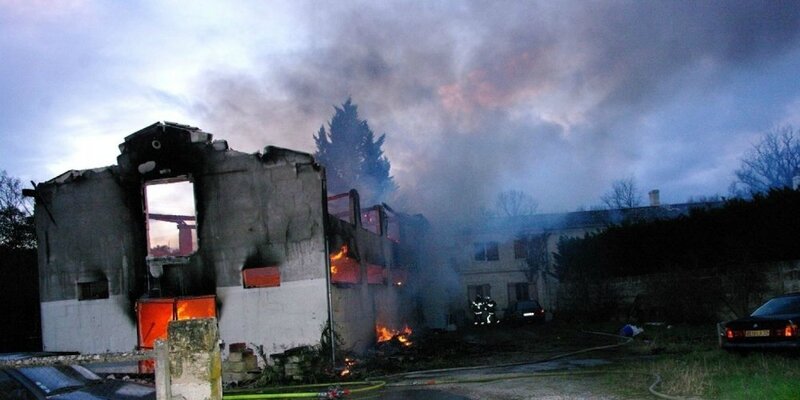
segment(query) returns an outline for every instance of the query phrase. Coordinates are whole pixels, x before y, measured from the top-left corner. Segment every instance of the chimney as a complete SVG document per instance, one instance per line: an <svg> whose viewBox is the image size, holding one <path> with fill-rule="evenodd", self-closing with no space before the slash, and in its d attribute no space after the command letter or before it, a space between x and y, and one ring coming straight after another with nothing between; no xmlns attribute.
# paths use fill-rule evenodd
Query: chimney
<svg viewBox="0 0 800 400"><path fill-rule="evenodd" d="M660 206L660 197L659 190L657 189L653 189L655 190L651 190L648 194L649 194L650 207L656 207Z"/></svg>

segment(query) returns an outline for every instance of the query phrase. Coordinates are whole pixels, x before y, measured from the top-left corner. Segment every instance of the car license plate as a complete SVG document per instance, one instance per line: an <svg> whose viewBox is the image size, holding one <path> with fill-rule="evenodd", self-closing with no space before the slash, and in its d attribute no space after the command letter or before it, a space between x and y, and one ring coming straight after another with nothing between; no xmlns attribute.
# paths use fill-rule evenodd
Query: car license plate
<svg viewBox="0 0 800 400"><path fill-rule="evenodd" d="M535 316L535 313L531 312L527 312L523 313L523 316L526 317L530 317Z"/></svg>
<svg viewBox="0 0 800 400"><path fill-rule="evenodd" d="M765 337L770 335L770 330L749 330L745 331L745 337Z"/></svg>

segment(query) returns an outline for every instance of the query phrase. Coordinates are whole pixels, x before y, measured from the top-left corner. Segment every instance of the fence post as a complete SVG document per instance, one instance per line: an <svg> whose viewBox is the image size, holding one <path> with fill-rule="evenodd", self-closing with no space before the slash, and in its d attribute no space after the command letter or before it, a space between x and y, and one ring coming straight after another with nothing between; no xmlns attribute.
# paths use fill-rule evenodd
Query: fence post
<svg viewBox="0 0 800 400"><path fill-rule="evenodd" d="M219 344L219 335L216 318L171 321L168 326L169 366L170 394L169 400L177 399L196 400L222 400L221 359Z"/></svg>

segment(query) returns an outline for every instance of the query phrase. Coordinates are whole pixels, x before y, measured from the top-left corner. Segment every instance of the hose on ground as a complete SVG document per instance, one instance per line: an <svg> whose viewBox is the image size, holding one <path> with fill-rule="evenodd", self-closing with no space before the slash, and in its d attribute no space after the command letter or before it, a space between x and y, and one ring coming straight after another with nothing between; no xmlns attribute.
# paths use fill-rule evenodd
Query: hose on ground
<svg viewBox="0 0 800 400"><path fill-rule="evenodd" d="M431 379L407 383L399 382L385 385L391 387L469 383L484 383L496 381L536 377L546 377L605 374L625 374L646 375L654 378L653 383L648 387L648 391L653 395L660 398L671 400L689 400L690 398L669 395L659 392L655 389L661 382L661 375L640 372L624 371L564 371L560 372L537 372L513 374L501 374L472 378L448 379ZM413 378L432 374L484 369L493 369L535 364L551 361L589 352L614 348L623 346L632 342L633 338L603 332L589 331L581 331L585 333L613 337L625 340L620 343L608 345L596 346L579 350L555 355L538 360L494 365L486 365L467 367L448 368L432 370L407 372L380 378L384 380Z"/></svg>
<svg viewBox="0 0 800 400"><path fill-rule="evenodd" d="M661 383L661 375L640 372L626 371L581 371L539 372L508 374L485 375L480 377L451 379L423 379L426 375L484 369L494 369L541 363L599 350L609 349L623 346L632 342L632 338L601 332L583 331L581 332L624 339L621 343L591 347L548 357L539 360L493 365L486 365L406 372L382 377L378 380L368 379L364 381L352 382L346 382L347 386L365 386L360 388L350 389L341 389L338 383L325 383L277 387L259 391L252 390L230 391L223 395L223 400L260 400L284 398L309 398L338 399L354 393L362 393L387 387L406 387L410 386L476 383L484 383L498 381L537 377L549 377L606 374L646 375L655 378L647 390L654 396L669 400L689 400L689 398L673 396L658 392L655 388ZM309 389L326 388L322 391L297 392L296 390ZM402 381L387 384L387 380L399 379ZM416 378L422 378L422 380L403 381Z"/></svg>
<svg viewBox="0 0 800 400"><path fill-rule="evenodd" d="M364 386L356 388L341 388L342 383L325 383L300 385L277 387L259 390L252 390L229 391L223 394L223 400L251 400L274 399L297 398L336 399L342 398L354 393L361 393L379 389L385 386L386 381L357 381L353 382L346 382L346 387L357 386ZM310 389L321 388L321 391L309 391L299 392L296 390Z"/></svg>

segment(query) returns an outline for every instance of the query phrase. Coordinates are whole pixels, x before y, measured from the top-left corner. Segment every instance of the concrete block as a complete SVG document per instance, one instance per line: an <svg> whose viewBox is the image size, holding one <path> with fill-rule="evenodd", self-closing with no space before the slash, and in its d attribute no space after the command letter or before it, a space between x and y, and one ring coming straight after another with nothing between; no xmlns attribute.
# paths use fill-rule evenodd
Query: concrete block
<svg viewBox="0 0 800 400"><path fill-rule="evenodd" d="M242 353L240 352L231 352L228 357L227 360L227 361L232 362L238 362L242 361L243 357Z"/></svg>
<svg viewBox="0 0 800 400"><path fill-rule="evenodd" d="M231 362L227 363L227 368L222 369L226 372L245 372L245 366L244 362L238 361L240 362Z"/></svg>
<svg viewBox="0 0 800 400"><path fill-rule="evenodd" d="M245 369L248 371L257 370L258 368L258 360L256 356L252 354L244 354L243 356L243 360L245 364Z"/></svg>

